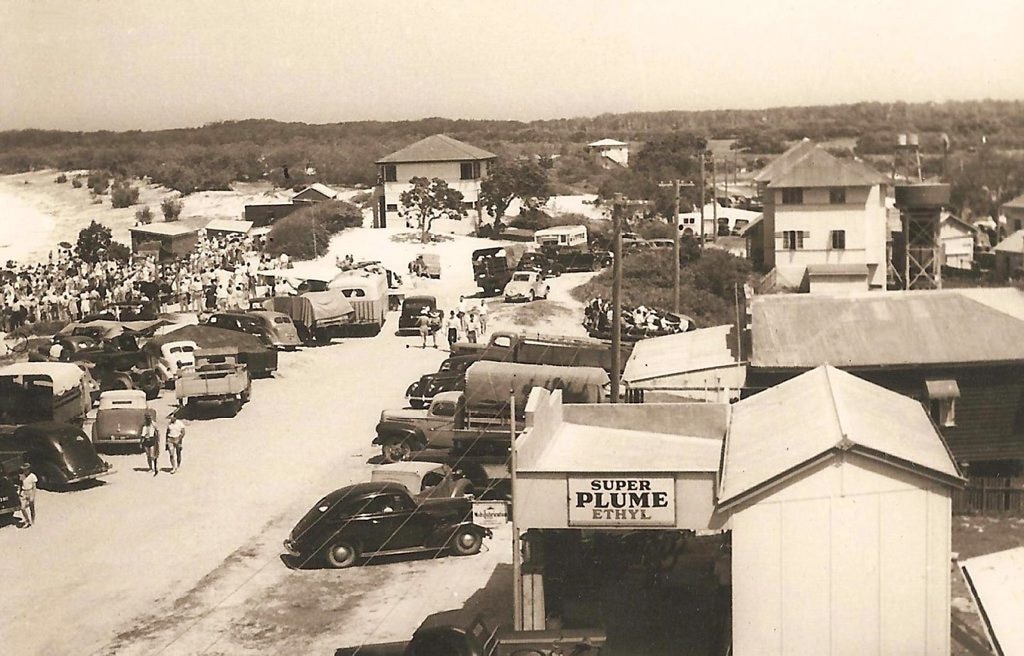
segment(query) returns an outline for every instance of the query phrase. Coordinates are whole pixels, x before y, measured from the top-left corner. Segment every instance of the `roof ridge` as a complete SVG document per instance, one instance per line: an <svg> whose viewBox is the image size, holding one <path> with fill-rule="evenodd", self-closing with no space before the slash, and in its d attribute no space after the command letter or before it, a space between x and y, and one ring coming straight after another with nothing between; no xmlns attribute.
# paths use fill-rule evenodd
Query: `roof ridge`
<svg viewBox="0 0 1024 656"><path fill-rule="evenodd" d="M832 383L831 372L834 368L829 364L824 364L823 368L828 394L836 421L836 425L840 434L840 438L833 447L843 450L847 450L855 444L848 436L837 402L835 389Z"/></svg>

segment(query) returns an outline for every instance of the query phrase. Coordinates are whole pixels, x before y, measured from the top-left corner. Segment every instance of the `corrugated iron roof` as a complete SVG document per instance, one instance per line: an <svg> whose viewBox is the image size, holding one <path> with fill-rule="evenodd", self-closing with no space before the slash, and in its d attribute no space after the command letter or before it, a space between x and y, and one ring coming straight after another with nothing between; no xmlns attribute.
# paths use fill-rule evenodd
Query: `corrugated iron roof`
<svg viewBox="0 0 1024 656"><path fill-rule="evenodd" d="M940 435L919 402L832 367L822 366L733 405L730 427L724 447L718 499L719 505L729 505L763 488L783 475L794 473L820 460L844 451L851 451L897 464L952 483L963 480Z"/></svg>
<svg viewBox="0 0 1024 656"><path fill-rule="evenodd" d="M401 163L447 161L484 160L495 158L495 154L460 141L443 134L438 134L427 137L378 160L377 164L390 163Z"/></svg>
<svg viewBox="0 0 1024 656"><path fill-rule="evenodd" d="M1024 290L1011 287L1003 287L1001 288L958 288L953 291L1003 313L1024 321Z"/></svg>
<svg viewBox="0 0 1024 656"><path fill-rule="evenodd" d="M765 182L769 182L786 171L793 165L818 146L808 138L804 138L768 164L754 176L753 180L758 183Z"/></svg>
<svg viewBox="0 0 1024 656"><path fill-rule="evenodd" d="M729 338L734 326L724 325L682 333L641 340L637 342L624 368L622 379L627 383L631 383L684 373L735 365L737 361L734 346L734 340Z"/></svg>
<svg viewBox="0 0 1024 656"><path fill-rule="evenodd" d="M605 138L588 144L589 147L619 146L627 146L628 144L624 142L609 138Z"/></svg>
<svg viewBox="0 0 1024 656"><path fill-rule="evenodd" d="M842 368L952 364L1024 361L1024 322L955 291L868 292L846 296L794 294L757 296L750 303L752 348L750 367L766 369L809 369L826 363Z"/></svg>
<svg viewBox="0 0 1024 656"><path fill-rule="evenodd" d="M137 226L130 228L130 232L168 236L176 236L196 232L199 230L176 222L161 222Z"/></svg>
<svg viewBox="0 0 1024 656"><path fill-rule="evenodd" d="M999 242L993 249L995 252L1006 252L1019 254L1024 253L1024 230L1018 230Z"/></svg>
<svg viewBox="0 0 1024 656"><path fill-rule="evenodd" d="M871 186L888 183L886 178L860 161L837 158L821 148L814 148L778 175L772 178L768 186L772 188L781 188L844 187Z"/></svg>
<svg viewBox="0 0 1024 656"><path fill-rule="evenodd" d="M297 198L306 192L311 190L314 191L328 199L333 199L337 197L338 192L321 183L312 183L296 194L293 198Z"/></svg>

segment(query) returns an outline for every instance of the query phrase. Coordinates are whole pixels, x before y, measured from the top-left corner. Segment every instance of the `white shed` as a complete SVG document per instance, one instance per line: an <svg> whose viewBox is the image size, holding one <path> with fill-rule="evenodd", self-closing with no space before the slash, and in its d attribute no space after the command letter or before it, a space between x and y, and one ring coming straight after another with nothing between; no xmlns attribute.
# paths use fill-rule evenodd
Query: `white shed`
<svg viewBox="0 0 1024 656"><path fill-rule="evenodd" d="M735 404L724 448L717 506L732 527L733 651L737 656L783 654L950 654L950 571L951 489L963 481L940 435L919 403L831 367L820 367Z"/></svg>

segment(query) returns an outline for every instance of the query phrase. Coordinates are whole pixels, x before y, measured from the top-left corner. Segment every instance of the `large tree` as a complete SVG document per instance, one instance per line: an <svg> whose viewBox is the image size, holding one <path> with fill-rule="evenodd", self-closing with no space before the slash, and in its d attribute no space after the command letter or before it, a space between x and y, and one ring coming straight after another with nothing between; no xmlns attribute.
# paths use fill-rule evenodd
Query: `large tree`
<svg viewBox="0 0 1024 656"><path fill-rule="evenodd" d="M424 177L415 177L410 180L411 188L402 192L399 199L401 205L400 214L407 222L411 222L421 230L421 243L429 242L429 234L433 221L438 218L462 219L466 214L463 204L463 193L449 187L445 180L438 178L428 179Z"/></svg>
<svg viewBox="0 0 1024 656"><path fill-rule="evenodd" d="M545 202L550 195L547 171L540 163L533 159L508 161L499 160L491 166L487 177L480 184L480 199L488 213L497 223L501 219L514 199L518 198L528 205L535 207Z"/></svg>
<svg viewBox="0 0 1024 656"><path fill-rule="evenodd" d="M112 234L111 229L95 221L79 232L76 251L79 257L86 262L96 262L110 249L112 241Z"/></svg>

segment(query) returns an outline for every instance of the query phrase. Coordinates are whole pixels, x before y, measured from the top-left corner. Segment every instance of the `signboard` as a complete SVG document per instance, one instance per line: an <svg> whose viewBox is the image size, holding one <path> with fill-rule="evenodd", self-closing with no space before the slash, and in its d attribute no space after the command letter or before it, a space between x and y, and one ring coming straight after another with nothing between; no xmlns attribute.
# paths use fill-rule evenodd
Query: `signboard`
<svg viewBox="0 0 1024 656"><path fill-rule="evenodd" d="M507 502L501 501L474 501L472 505L473 519L473 523L477 525L489 528L496 528L505 524L508 520L508 506Z"/></svg>
<svg viewBox="0 0 1024 656"><path fill-rule="evenodd" d="M656 527L675 526L675 485L673 476L618 475L604 476L569 477L567 481L568 493L568 525L573 526Z"/></svg>

